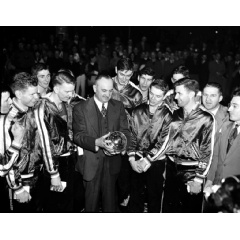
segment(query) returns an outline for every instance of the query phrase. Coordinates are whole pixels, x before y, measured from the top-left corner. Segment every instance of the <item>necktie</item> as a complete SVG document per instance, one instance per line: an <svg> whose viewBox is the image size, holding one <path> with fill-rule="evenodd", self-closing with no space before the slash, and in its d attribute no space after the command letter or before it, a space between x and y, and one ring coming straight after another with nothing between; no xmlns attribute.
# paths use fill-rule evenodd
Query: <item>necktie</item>
<svg viewBox="0 0 240 240"><path fill-rule="evenodd" d="M237 136L238 135L238 131L237 130L238 126L236 123L235 127L231 130L231 132L229 136L227 150L227 154L232 145L234 140Z"/></svg>
<svg viewBox="0 0 240 240"><path fill-rule="evenodd" d="M106 118L107 110L104 105L105 104L102 104L102 108L101 112L104 118L105 116Z"/></svg>

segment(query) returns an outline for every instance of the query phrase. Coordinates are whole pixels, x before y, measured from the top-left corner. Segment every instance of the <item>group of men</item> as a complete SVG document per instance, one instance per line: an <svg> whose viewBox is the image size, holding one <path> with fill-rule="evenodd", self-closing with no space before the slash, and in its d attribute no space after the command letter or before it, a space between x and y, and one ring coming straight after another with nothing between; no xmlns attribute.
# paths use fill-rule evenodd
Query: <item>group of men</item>
<svg viewBox="0 0 240 240"><path fill-rule="evenodd" d="M220 183L223 178L240 173L240 166L238 159L238 136L240 120L240 89L234 92L229 108L222 106L222 88L218 83L210 82L200 91L198 82L190 78L187 67L181 66L174 70L172 78L173 89L163 80L155 78L155 72L147 66L141 70L138 77L139 85L137 86L130 81L133 71L133 62L127 58L123 58L118 61L116 68L116 77L112 78L104 74L98 75L93 86L94 96L86 100L75 94L75 78L70 70L62 69L51 78L47 66L39 63L32 68L32 75L25 73L16 74L10 87L14 97L11 101L9 90L5 89L1 92L1 136L0 156L1 194L5 200L4 209L19 212L72 212L81 210L76 199L76 192L80 192L84 212L145 212L203 212L206 204L204 194L212 192L212 185ZM109 134L118 130L126 136L128 146L121 152L116 152L109 145ZM52 91L49 85L51 79Z"/></svg>

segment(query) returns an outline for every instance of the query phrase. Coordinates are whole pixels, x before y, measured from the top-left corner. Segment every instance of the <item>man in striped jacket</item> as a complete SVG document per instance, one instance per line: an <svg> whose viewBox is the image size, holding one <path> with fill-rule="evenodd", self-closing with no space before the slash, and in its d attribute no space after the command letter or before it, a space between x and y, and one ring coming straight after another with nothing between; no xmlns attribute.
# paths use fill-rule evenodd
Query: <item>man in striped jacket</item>
<svg viewBox="0 0 240 240"><path fill-rule="evenodd" d="M168 160L167 161L166 180L164 194L163 212L202 212L203 186L211 164L212 160L214 141L215 125L214 118L212 114L202 109L196 99L197 94L199 90L199 83L195 80L185 78L180 80L175 83L175 98L178 103L179 109L174 111L172 121L170 125L167 137L162 140L161 134L159 137L160 141L156 145L151 151L151 154L146 157L151 161L161 160L166 155Z"/></svg>

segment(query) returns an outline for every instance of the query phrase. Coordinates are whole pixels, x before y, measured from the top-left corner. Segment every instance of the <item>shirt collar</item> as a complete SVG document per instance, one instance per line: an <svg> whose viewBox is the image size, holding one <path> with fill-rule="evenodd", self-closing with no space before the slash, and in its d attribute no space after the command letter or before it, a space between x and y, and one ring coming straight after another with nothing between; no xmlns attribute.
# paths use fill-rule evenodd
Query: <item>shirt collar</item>
<svg viewBox="0 0 240 240"><path fill-rule="evenodd" d="M220 104L215 110L211 111L214 116L215 116L220 106Z"/></svg>
<svg viewBox="0 0 240 240"><path fill-rule="evenodd" d="M15 97L14 96L12 105L20 112L27 112L28 109L25 110L25 109L18 104Z"/></svg>
<svg viewBox="0 0 240 240"><path fill-rule="evenodd" d="M98 100L95 96L94 94L94 100L97 105L99 110L100 110L101 112L102 108L103 103ZM108 102L106 102L105 104L104 102L104 106L107 110L108 105Z"/></svg>

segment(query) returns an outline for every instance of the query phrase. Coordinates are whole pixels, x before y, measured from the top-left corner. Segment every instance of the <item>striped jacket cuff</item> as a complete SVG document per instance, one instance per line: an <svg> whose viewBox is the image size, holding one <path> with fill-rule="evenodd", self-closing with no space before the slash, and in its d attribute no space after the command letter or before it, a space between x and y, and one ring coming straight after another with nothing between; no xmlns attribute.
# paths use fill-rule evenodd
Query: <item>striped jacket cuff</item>
<svg viewBox="0 0 240 240"><path fill-rule="evenodd" d="M204 181L205 177L201 175L199 175L197 174L193 180L196 182L197 182L202 184Z"/></svg>
<svg viewBox="0 0 240 240"><path fill-rule="evenodd" d="M135 156L136 154L136 152L132 151L127 153L129 157L131 156Z"/></svg>
<svg viewBox="0 0 240 240"><path fill-rule="evenodd" d="M19 194L23 192L24 190L24 189L21 185L19 188L15 189L14 188L14 193L17 194Z"/></svg>
<svg viewBox="0 0 240 240"><path fill-rule="evenodd" d="M22 144L17 143L19 142L13 141L9 149L9 150L18 151L21 149L22 145Z"/></svg>
<svg viewBox="0 0 240 240"><path fill-rule="evenodd" d="M52 178L56 178L60 176L59 173L60 172L56 172L52 173L49 173L51 177Z"/></svg>

